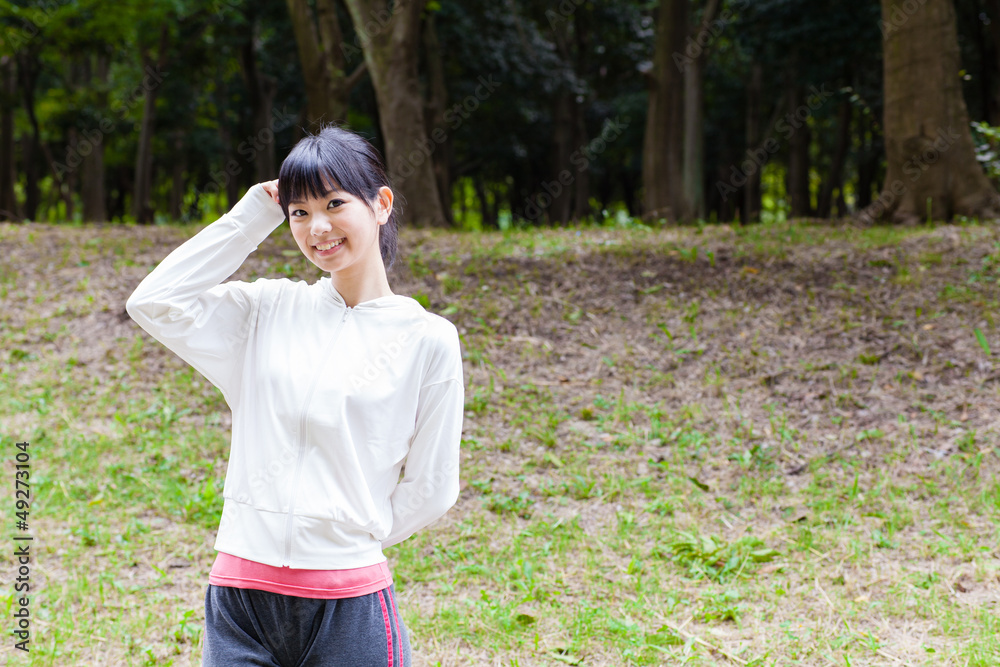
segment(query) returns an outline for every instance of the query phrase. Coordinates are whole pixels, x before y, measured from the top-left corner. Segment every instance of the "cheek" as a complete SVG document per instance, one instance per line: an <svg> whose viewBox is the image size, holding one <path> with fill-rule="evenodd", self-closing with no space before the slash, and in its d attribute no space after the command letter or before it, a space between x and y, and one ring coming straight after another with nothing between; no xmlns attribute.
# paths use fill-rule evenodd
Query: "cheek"
<svg viewBox="0 0 1000 667"><path fill-rule="evenodd" d="M292 226L291 231L293 238L300 249L304 252L306 248L304 235L305 237L304 231L301 226Z"/></svg>

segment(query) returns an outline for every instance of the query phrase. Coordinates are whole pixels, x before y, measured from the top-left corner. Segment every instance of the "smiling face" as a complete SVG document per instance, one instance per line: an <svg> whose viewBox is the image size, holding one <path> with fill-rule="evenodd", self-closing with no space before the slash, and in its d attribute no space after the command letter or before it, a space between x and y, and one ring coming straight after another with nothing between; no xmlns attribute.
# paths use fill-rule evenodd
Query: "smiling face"
<svg viewBox="0 0 1000 667"><path fill-rule="evenodd" d="M334 186L318 197L310 197L288 202L288 217L292 233L302 253L321 270L342 275L354 274L383 266L379 243L379 227L387 222L392 208L392 192L386 187L381 188L371 206L357 197Z"/></svg>
<svg viewBox="0 0 1000 667"><path fill-rule="evenodd" d="M351 229L358 230L364 208L377 226L383 272L393 264L397 247L397 214L393 210L393 199L383 162L374 147L361 136L341 127L326 126L316 134L303 136L282 162L278 180L278 197L284 213L292 225L295 237L305 255L327 271L333 268L328 260L338 258L338 265L349 255L357 259L361 239L354 238L350 230L338 228L347 222L355 222ZM313 223L320 213L327 216L331 229L296 229L297 223ZM321 253L334 248L325 246L328 242L345 238L344 247L327 257ZM289 205L296 202L295 217ZM316 245L324 245L325 251L318 251Z"/></svg>

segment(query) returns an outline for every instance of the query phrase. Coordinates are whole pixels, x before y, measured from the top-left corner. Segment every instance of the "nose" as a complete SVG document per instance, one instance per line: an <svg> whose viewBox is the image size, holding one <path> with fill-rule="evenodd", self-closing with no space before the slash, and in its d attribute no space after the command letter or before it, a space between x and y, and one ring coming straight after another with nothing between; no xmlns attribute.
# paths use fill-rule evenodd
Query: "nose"
<svg viewBox="0 0 1000 667"><path fill-rule="evenodd" d="M312 236L321 236L327 233L332 229L332 225L326 215L313 215L310 221L310 232Z"/></svg>

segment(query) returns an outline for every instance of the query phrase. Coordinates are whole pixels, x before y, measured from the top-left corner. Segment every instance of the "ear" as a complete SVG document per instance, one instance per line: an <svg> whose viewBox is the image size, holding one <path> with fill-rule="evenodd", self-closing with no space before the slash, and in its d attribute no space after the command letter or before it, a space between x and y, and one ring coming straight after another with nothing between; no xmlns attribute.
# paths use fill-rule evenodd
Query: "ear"
<svg viewBox="0 0 1000 667"><path fill-rule="evenodd" d="M376 197L375 204L376 222L380 225L387 224L392 211L393 201L393 192L388 186L382 186L379 190Z"/></svg>

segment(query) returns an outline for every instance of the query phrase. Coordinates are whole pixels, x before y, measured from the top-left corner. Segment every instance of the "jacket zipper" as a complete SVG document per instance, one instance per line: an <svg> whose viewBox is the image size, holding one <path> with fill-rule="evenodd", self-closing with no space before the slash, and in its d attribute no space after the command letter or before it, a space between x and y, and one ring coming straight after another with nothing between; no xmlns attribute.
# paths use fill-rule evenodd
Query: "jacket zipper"
<svg viewBox="0 0 1000 667"><path fill-rule="evenodd" d="M309 407L317 384L326 367L326 361L323 362L313 378L303 402L298 423L298 451L292 481L292 492L286 522L284 560L283 565L290 566L293 525L296 509L299 483L306 445L306 426ZM339 337L345 323L352 308L346 307L337 329L330 341L330 345L334 344Z"/></svg>

